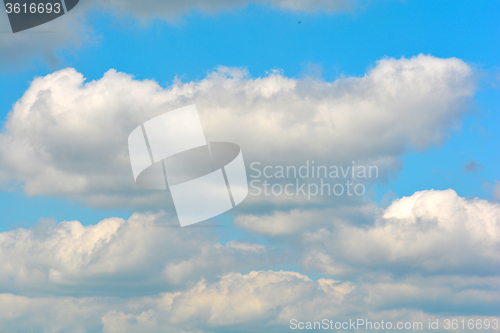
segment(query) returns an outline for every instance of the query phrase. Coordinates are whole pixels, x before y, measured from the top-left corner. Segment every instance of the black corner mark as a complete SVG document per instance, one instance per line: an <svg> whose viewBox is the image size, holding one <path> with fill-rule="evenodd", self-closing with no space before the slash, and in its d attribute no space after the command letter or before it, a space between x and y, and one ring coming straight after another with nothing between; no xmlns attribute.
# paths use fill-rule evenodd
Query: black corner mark
<svg viewBox="0 0 500 333"><path fill-rule="evenodd" d="M78 4L79 0L64 0L66 7L67 11L70 11L72 9Z"/></svg>
<svg viewBox="0 0 500 333"><path fill-rule="evenodd" d="M4 0L5 8L9 18L10 23L13 33L25 30L45 23L65 14L65 11L69 11L75 7L78 4L79 0Z"/></svg>

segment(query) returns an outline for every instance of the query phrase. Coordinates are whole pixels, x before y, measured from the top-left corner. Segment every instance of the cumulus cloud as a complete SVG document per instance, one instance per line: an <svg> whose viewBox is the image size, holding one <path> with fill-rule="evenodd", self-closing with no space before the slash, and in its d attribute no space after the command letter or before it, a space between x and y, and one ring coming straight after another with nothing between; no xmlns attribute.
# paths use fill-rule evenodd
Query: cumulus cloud
<svg viewBox="0 0 500 333"><path fill-rule="evenodd" d="M268 237L285 236L280 242L293 242L291 249L234 240L221 245L215 232L197 229L164 228L156 223L166 220L161 215L135 214L129 219L110 218L89 226L82 226L77 220L59 223L42 221L32 229L19 229L1 233L0 281L8 291L15 292L21 290L31 293L75 293L82 292L98 294L104 289L113 294L125 290L131 294L146 292L141 285L157 290L193 282L203 277L212 279L222 273L231 271L238 267L244 270L257 267L273 267L290 264L289 257L300 258L303 269L322 273L328 276L350 276L361 270L391 271L397 274L422 271L433 274L454 273L489 275L498 273L500 230L500 205L485 200L461 198L453 190L441 191L429 190L396 200L384 211L373 205L303 211L299 210L260 217L256 215L236 217L235 224L257 234Z"/></svg>
<svg viewBox="0 0 500 333"><path fill-rule="evenodd" d="M35 79L9 115L0 138L0 179L4 185L21 184L28 195L54 195L74 198L94 207L116 207L125 206L139 209L163 207L169 199L164 191L139 190L134 184L127 151L127 136L134 128L152 117L189 104L196 103L208 141L231 141L240 145L246 162L258 161L264 164L300 166L310 159L325 164L350 164L354 159L361 164L377 164L383 177L400 169L400 157L409 148L423 149L443 143L450 129L457 128L475 89L470 66L455 58L443 59L422 55L409 59L383 59L363 77L342 78L333 82L288 78L276 70L266 76L252 79L244 69L221 67L200 81L184 83L177 81L166 89L149 80L139 81L129 75L110 70L99 80L86 83L83 75L69 68Z"/></svg>
<svg viewBox="0 0 500 333"><path fill-rule="evenodd" d="M411 196L395 200L385 211L373 205L368 205L355 215L347 209L307 210L294 210L288 213L279 211L269 215L240 215L235 218L235 224L257 234L271 236L301 234L300 243L310 250L304 252L302 264L305 269L332 276L348 276L368 267L375 270L390 270L401 273L423 270L428 273L451 272L467 274L497 274L500 261L500 205L486 200L462 198L453 190L438 191L430 190L415 193Z"/></svg>
<svg viewBox="0 0 500 333"><path fill-rule="evenodd" d="M197 322L205 323L211 326L221 326L238 325L250 323L254 320L265 321L274 317L285 308L298 302L302 303L324 301L328 299L328 303L333 306L339 306L345 295L354 290L354 284L347 282L343 283L329 279L320 279L314 282L306 276L299 273L286 271L253 271L247 274L232 273L222 277L216 284L206 284L203 280L186 292L164 294L162 301L169 313L172 323Z"/></svg>
<svg viewBox="0 0 500 333"><path fill-rule="evenodd" d="M34 331L46 333L53 332L65 332L69 331L77 333L82 333L91 331L95 332L102 331L102 326L100 322L100 314L110 308L110 303L106 304L111 299L96 298L52 297L45 297L33 298L14 294L2 293L0 296L0 320L2 323L2 331L6 332L13 331Z"/></svg>
<svg viewBox="0 0 500 333"><path fill-rule="evenodd" d="M62 332L66 331L79 332L97 331L110 332L152 332L156 331L181 332L194 332L211 331L215 326L224 329L244 325L255 328L281 323L280 316L299 315L298 309L318 310L328 305L332 310L339 309L346 295L353 291L356 287L351 283L322 278L315 281L304 275L291 271L252 271L247 274L231 273L223 276L217 281L210 283L202 279L190 288L173 293L162 293L152 296L123 299L108 297L46 297L32 298L10 294L0 294L0 317L3 329L30 330L35 329L44 332Z"/></svg>
<svg viewBox="0 0 500 333"><path fill-rule="evenodd" d="M355 228L348 226L341 227L339 236L340 246L344 247L348 257L356 261L378 263L391 262L410 267L420 267L427 271L460 271L465 274L470 271L497 274L500 260L500 205L485 200L461 198L453 190L439 191L430 190L418 192L409 197L405 197L395 201L385 211L382 217L373 227L366 229Z"/></svg>
<svg viewBox="0 0 500 333"><path fill-rule="evenodd" d="M22 292L29 295L51 293L49 294L121 295L125 296L140 295L197 282L202 277L210 280L239 268L245 270L270 267L274 264L264 245L233 240L223 245L217 241L217 234L209 229L185 228L169 228L164 224L157 224L165 220L161 215L135 214L127 220L116 218L105 219L94 225L83 226L77 221L69 221L56 224L50 221L43 221L31 229L19 229L0 233L0 286L4 292Z"/></svg>
<svg viewBox="0 0 500 333"><path fill-rule="evenodd" d="M135 214L128 220L110 218L88 227L74 221L58 223L46 219L31 229L20 229L0 233L0 321L3 329L51 332L77 331L136 332L191 332L234 331L245 327L255 332L287 329L292 318L304 321L343 320L362 318L378 321L429 321L449 317L450 313L482 313L474 319L491 319L500 304L500 280L498 276L500 229L500 205L483 200L461 198L453 190L437 191L429 190L396 200L385 210L366 205L364 212L356 214L354 207L337 213L336 209L290 212L289 219L304 220L322 219L316 224L304 229L304 222L296 222L295 235L273 233L259 225L252 231L267 237L266 245L234 239L224 244L217 242L217 235L209 229L159 227L157 223L166 221L161 215ZM277 266L297 263L297 258L304 271L280 270ZM332 278L306 276L307 272L314 272ZM279 215L280 223L285 224L286 216ZM252 223L244 226L251 230Z"/></svg>
<svg viewBox="0 0 500 333"><path fill-rule="evenodd" d="M433 278L412 277L400 280L388 278L356 284L323 278L315 280L294 271L252 271L247 274L233 272L220 277L217 281L209 282L202 280L192 286L173 292L160 293L150 296L130 298L102 297L40 297L34 298L10 294L0 294L0 318L3 329L48 332L158 332L233 332L243 327L250 332L281 331L289 329L291 319L307 322L321 321L325 319L340 322L355 318L361 318L375 322L421 322L425 325L430 319L442 322L444 318L493 320L496 314L495 310L499 305L499 278L465 278L457 276L445 276ZM481 316L451 317L449 311L465 311L470 308L481 311Z"/></svg>

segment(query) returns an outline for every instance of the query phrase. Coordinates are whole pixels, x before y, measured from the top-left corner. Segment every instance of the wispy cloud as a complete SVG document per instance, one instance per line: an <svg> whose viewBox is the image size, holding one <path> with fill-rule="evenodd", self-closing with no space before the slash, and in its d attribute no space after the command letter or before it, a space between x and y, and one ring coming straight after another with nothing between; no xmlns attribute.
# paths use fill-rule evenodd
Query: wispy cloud
<svg viewBox="0 0 500 333"><path fill-rule="evenodd" d="M464 164L464 172L467 173L474 173L474 174L478 173L479 170L484 168L484 165L480 163L478 163L472 159L468 159L470 160L468 162Z"/></svg>

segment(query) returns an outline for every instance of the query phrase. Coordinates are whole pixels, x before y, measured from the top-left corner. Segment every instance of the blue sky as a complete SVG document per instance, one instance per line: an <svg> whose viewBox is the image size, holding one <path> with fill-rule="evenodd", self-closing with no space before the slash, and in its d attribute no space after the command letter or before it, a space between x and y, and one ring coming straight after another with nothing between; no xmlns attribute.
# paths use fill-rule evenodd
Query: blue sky
<svg viewBox="0 0 500 333"><path fill-rule="evenodd" d="M119 20L112 12L97 9L89 10L87 24L93 29L94 40L77 48L66 49L62 47L54 50L58 60L57 64L46 64L34 51L33 60L18 70L3 69L0 82L3 95L0 105L4 118L27 88L32 77L45 75L60 68L74 67L90 81L98 79L110 68L131 74L137 79L152 79L167 88L177 75L184 82L203 79L208 71L220 65L248 68L251 77L259 77L273 69L281 69L286 76L297 77L320 74L327 82L342 76L361 76L380 59L386 57L411 57L421 53L439 57L458 57L476 68L479 88L470 116L466 117L461 130L452 133L450 139L442 147L433 147L424 152L410 152L404 157L405 167L395 181L382 187L380 194L390 189L399 197L409 195L418 190L454 188L460 195L487 198L492 194L482 186L484 182L493 183L498 176L499 158L495 151L500 139L495 128L499 121L498 83L500 51L500 28L497 23L500 7L496 1L471 2L433 1L380 1L366 3L352 11L331 14L318 12L306 13L280 10L267 5L250 5L209 15L196 9L171 23L157 18L143 23L130 15ZM67 203L66 199L28 198L19 193L15 194L3 192L2 207L12 223L32 223L41 215L59 220L72 219L90 221L110 214L83 208L77 203ZM475 174L464 174L463 165L471 159L486 166ZM131 211L114 211L114 215L126 217ZM29 206L30 210L11 208ZM10 228L3 222L2 230Z"/></svg>
<svg viewBox="0 0 500 333"><path fill-rule="evenodd" d="M105 235L101 244L112 244L91 261L74 270L64 262L49 263L20 252L11 256L29 262L50 280L49 286L37 287L38 275L24 281L24 271L0 274L0 295L8 304L10 295L33 297L33 306L18 311L28 317L39 313L43 297L75 297L68 302L89 302L89 325L72 317L59 328L43 325L43 331L64 331L64 327L109 331L175 328L175 315L167 322L152 319L160 311L145 300L133 298L150 296L168 303L169 293L180 292L179 305L201 304L193 286L205 283L215 296L220 285L259 284L249 272L256 271L270 281L293 281L297 293L311 298L310 309L320 309L324 303L325 279L335 279L348 306L361 308L360 313L334 309L328 314L338 318L371 312L375 320L389 316L409 319L418 316L493 316L498 308L498 269L492 267L498 264L500 179L499 171L500 119L500 3L496 1L354 1L350 10L330 11L322 0L316 10L287 8L289 1L245 2L232 6L214 1L206 7L149 7L139 11L131 4L117 4L110 2L83 1L64 17L22 34L22 44L3 30L0 36L0 113L4 132L22 144L0 154L0 205L2 241L33 237L32 244L47 238L47 245L61 233L77 234L82 230L97 234L103 230L116 233L116 244L140 243L112 261L114 238ZM448 61L457 73L465 67L472 69L472 78L441 76L449 67L429 67L429 84L444 80L436 89L451 93L472 81L474 98L445 97L441 100L417 101L416 105L429 105L428 109L401 108L403 124L382 121L379 127L364 123L352 131L376 131L365 139L375 141L400 126L409 126L397 137L406 142L367 153L363 142L346 140L345 155L329 161L326 154L313 155L320 160L344 163L361 151L368 162L384 156L391 177L372 184L367 197L330 203L249 201L240 209L211 221L225 227L191 231L179 237L179 230L165 228L173 248L162 245L159 235L135 239L132 225L163 221L168 218L147 216L166 210L169 217L173 206L138 205L139 191L120 197L107 188L93 187L89 190L67 189L41 190L37 187L46 180L35 171L14 171L16 150L32 145L50 153L55 145L39 146L16 133L24 133L23 120L9 123L7 117L23 94L43 88L29 87L36 76L67 75L77 80L75 72L57 72L72 67L89 82L113 85L116 81L140 94L148 79L160 85L143 93L161 96L175 105L199 99L216 114L235 97L277 74L283 85L298 82L297 98L304 103L330 103L337 90L320 96L313 91L341 88L373 104L369 81L382 66L394 66L395 78L404 59L412 59L410 67L440 59L457 58L460 65ZM241 329L246 322L236 307L225 311L228 317L209 317L201 309L196 320L181 329L222 332ZM274 318L257 313L248 328L288 331L281 321L287 313L302 313L300 308L280 303L265 310L282 316ZM203 88L202 83L227 84L236 76L222 74L220 65L249 72L217 107L210 104L217 91ZM90 100L80 104L79 112L90 112L99 105L119 103L120 92L105 94L96 88L96 105ZM463 239L461 225L473 238L465 241L463 262L451 260L448 252ZM446 234L428 234L412 247L412 235L430 227L434 220ZM27 331L41 322L23 323L9 319L7 329ZM308 155L307 149L295 151L283 143L283 156L298 156L295 162ZM177 79L186 84L180 98L161 95L175 90ZM59 128L43 117L46 130L38 138L58 133ZM63 161L55 170L62 173L76 171L72 161ZM119 297L108 300L104 308L97 307L89 297ZM87 149L77 143L69 148L94 161ZM14 112L38 112L36 103L26 108L24 100ZM411 243L399 255L396 233ZM150 312L151 326L141 326L142 311ZM248 155L276 162L268 151ZM442 249L431 240L439 236L451 245ZM33 160L33 170L47 166L43 157ZM170 251L173 260L166 263L157 251ZM156 253L144 259L124 259L149 251ZM130 76L126 78L105 74L111 69ZM86 229L60 222L78 220ZM444 116L432 118L442 108L452 110ZM477 236L472 231L484 226L489 231ZM290 231L282 232L282 221L290 221ZM423 133L421 149L415 141L419 131ZM436 304L432 292L448 300ZM112 113L116 123L128 116ZM407 230L393 219L408 221ZM282 107L274 100L266 110ZM36 124L27 126L27 132L39 130ZM199 84L192 96L189 84ZM252 99L242 101L251 111ZM116 305L120 296L126 299L123 306ZM442 138L425 140L426 133ZM420 290L421 299L407 290ZM93 133L77 132L92 140ZM175 301L167 317L176 313ZM489 239L482 248L476 240ZM382 292L384 282L394 287ZM330 138L317 145L338 142ZM413 229L415 223L424 223L420 229ZM352 236L353 248L345 245ZM311 312L302 319L315 319ZM210 122L212 133L219 128ZM414 94L420 97L417 83Z"/></svg>

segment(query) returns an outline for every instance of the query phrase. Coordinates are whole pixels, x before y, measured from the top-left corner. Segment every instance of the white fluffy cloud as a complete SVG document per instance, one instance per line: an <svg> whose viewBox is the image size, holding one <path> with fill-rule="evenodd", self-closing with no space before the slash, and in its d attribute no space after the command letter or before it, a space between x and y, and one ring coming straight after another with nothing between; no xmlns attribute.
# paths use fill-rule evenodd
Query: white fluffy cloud
<svg viewBox="0 0 500 333"><path fill-rule="evenodd" d="M169 321L175 324L190 322L195 323L205 323L209 326L226 326L247 324L257 320L265 322L270 319L276 319L281 311L287 311L287 307L299 303L303 305L312 302L311 307L321 301L326 302L331 306L338 307L346 295L354 289L354 284L347 282L341 282L329 279L321 279L314 281L304 275L295 272L285 271L253 271L247 274L233 273L223 276L218 282L211 284L201 281L192 288L184 292L170 293L164 294L160 302L164 309L168 311Z"/></svg>
<svg viewBox="0 0 500 333"><path fill-rule="evenodd" d="M343 320L359 317L376 321L423 321L442 319L452 313L480 313L486 320L500 304L500 281L498 277L500 229L500 205L483 200L460 198L453 190L437 191L430 190L397 200L384 210L378 210L373 206L365 206L364 212L356 213L354 209L303 212L294 210L289 217L296 220L295 234L279 237L255 221L255 231L267 237L267 245L233 239L225 244L218 243L212 229L159 227L156 223L165 221L160 215L136 214L127 220L112 218L85 227L76 221L58 223L43 221L30 229L20 229L0 233L0 321L3 329L51 332L77 331L136 332L192 332L233 331L246 327L251 331L287 330L290 319L317 321L324 319ZM304 270L335 278L310 278L303 272L275 269L289 264L301 262ZM321 221L308 227L306 222L319 217ZM287 217L279 215L277 224L284 225ZM272 226L272 216L266 219Z"/></svg>
<svg viewBox="0 0 500 333"><path fill-rule="evenodd" d="M28 295L49 293L53 294L118 295L141 295L160 290L166 290L198 281L201 277L213 279L222 274L238 269L263 268L272 267L272 256L263 245L232 240L224 245L218 242L214 229L186 228L177 228L158 223L165 222L161 215L149 215L135 214L127 220L116 218L105 219L94 225L83 226L77 221L69 221L56 224L50 221L43 221L31 229L20 229L0 233L0 283L2 291L16 293L21 291Z"/></svg>
<svg viewBox="0 0 500 333"><path fill-rule="evenodd" d="M175 292L159 293L151 296L130 298L98 297L40 297L34 298L10 294L0 294L0 319L3 329L48 332L160 332L235 332L243 327L250 332L289 330L291 318L306 322L321 321L325 319L342 322L354 318L361 318L372 321L411 322L421 322L426 325L429 319L439 319L442 326L444 318L493 320L499 305L499 278L466 278L454 276L431 278L413 277L401 280L386 278L378 281L356 284L322 278L314 280L305 275L291 271L252 271L247 274L232 272L213 282L202 280L192 286ZM482 311L480 316L450 317L449 310L462 311L470 309Z"/></svg>
<svg viewBox="0 0 500 333"><path fill-rule="evenodd" d="M453 190L438 191L430 190L415 193L411 196L395 200L385 211L371 204L360 207L346 208L332 208L324 210L302 210L296 209L289 212L278 211L269 215L239 215L234 219L237 225L257 234L270 236L305 235L299 238L310 250L303 256L303 264L306 269L317 271L330 276L348 276L356 271L355 267L385 270L389 268L398 271L454 272L459 273L497 274L500 261L500 204L485 200L462 198Z"/></svg>
<svg viewBox="0 0 500 333"><path fill-rule="evenodd" d="M72 197L94 206L147 208L163 206L167 199L165 192L138 190L133 182L127 149L127 138L132 129L152 117L185 105L196 103L208 141L229 141L241 145L246 162L256 161L277 165L303 165L307 159L329 164L350 164L352 160L380 166L382 176L399 169L399 158L410 146L421 150L433 144L441 145L450 129L457 127L475 88L470 66L456 58L442 59L422 55L410 59L383 59L363 77L342 78L332 82L288 78L277 72L252 80L243 69L221 67L201 81L184 83L177 82L165 89L152 81L137 81L128 75L111 70L100 80L85 83L84 76L73 69L65 69L34 80L24 95L13 107L0 138L0 178L3 184L21 183L28 195L58 195Z"/></svg>
<svg viewBox="0 0 500 333"><path fill-rule="evenodd" d="M261 327L276 324L287 325L279 318L291 315L300 315L299 309L318 310L326 306L337 312L346 295L356 289L352 283L323 278L315 281L304 275L289 271L253 271L247 274L231 273L223 276L217 281L212 283L202 280L190 288L173 293L163 293L148 297L129 298L125 300L111 297L48 297L32 298L10 294L0 294L0 319L3 329L30 330L35 329L42 332L62 332L70 330L74 332L102 331L107 332L152 332L156 331L181 332L193 332L212 331L216 326L220 329L245 325L250 328Z"/></svg>
<svg viewBox="0 0 500 333"><path fill-rule="evenodd" d="M471 271L497 274L500 261L500 205L485 200L461 198L453 190L439 191L430 190L415 193L411 196L399 199L386 209L381 219L371 228L363 229L345 225L340 228L338 236L339 246L344 248L347 259L374 265L389 262L410 267L420 267L427 271L459 271L466 273Z"/></svg>

